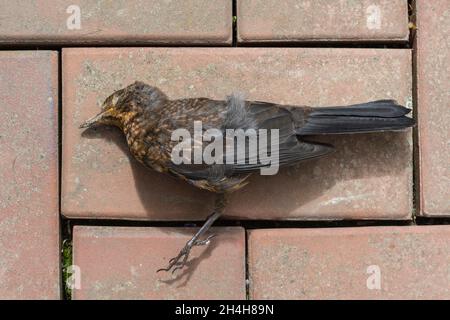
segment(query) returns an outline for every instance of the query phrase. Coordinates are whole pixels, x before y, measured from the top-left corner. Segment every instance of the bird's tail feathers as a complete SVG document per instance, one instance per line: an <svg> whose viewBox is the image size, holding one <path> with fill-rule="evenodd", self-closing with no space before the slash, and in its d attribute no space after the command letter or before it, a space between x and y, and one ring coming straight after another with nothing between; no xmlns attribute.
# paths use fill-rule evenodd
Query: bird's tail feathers
<svg viewBox="0 0 450 320"><path fill-rule="evenodd" d="M297 130L297 134L302 135L330 134L349 133L356 133L401 130L415 125L414 119L406 116L411 110L400 105L395 100L379 100L365 103L346 106L326 107L313 109L308 115L305 122Z"/></svg>

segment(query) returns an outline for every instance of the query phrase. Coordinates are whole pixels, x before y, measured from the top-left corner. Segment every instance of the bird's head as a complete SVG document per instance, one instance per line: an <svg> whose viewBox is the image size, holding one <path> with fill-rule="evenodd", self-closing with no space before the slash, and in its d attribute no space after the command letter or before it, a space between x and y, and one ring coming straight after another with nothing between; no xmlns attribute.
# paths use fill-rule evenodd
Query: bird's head
<svg viewBox="0 0 450 320"><path fill-rule="evenodd" d="M102 105L101 110L98 114L90 118L80 125L80 128L89 128L98 125L112 125L122 127L124 121L134 113L141 112L145 109L150 109L167 98L158 88L150 86L142 82L138 82L138 81L122 89L116 91L105 99Z"/></svg>
<svg viewBox="0 0 450 320"><path fill-rule="evenodd" d="M123 97L125 89L120 90L116 91L108 97L105 100L102 105L101 110L98 114L90 118L81 124L79 128L88 128L92 127L96 125L114 125L119 126L120 122L121 114L125 112L126 106L121 100Z"/></svg>

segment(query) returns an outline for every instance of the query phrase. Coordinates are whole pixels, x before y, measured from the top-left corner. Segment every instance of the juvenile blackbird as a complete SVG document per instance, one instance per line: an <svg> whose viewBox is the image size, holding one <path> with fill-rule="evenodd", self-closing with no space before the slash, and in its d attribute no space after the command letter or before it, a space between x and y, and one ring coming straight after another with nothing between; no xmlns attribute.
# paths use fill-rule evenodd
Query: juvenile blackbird
<svg viewBox="0 0 450 320"><path fill-rule="evenodd" d="M160 172L166 173L186 181L196 187L208 190L217 194L214 211L199 230L186 244L176 257L171 259L167 267L159 270L167 271L181 269L186 263L192 247L208 244L214 235L201 239L213 223L223 213L226 203L226 195L244 186L249 175L268 165L260 161L250 161L253 155L247 151L240 155L245 161L236 161L240 151L236 149L224 151L223 158L227 156L226 152L233 152L233 163L184 163L178 164L173 161L172 150L181 141L172 141L172 134L177 129L185 129L192 134L195 121L201 121L203 132L212 128L218 129L225 136L227 129L254 129L257 133L261 129L278 129L278 138L277 143L278 155L276 165L282 167L296 164L301 161L326 155L334 150L333 146L320 143L302 141L302 136L327 134L360 133L405 129L414 125L414 120L406 116L411 110L397 104L394 100L381 100L347 106L313 108L305 106L282 105L274 103L255 101L247 101L237 95L232 95L223 100L214 100L206 98L197 98L170 100L160 89L141 82L136 82L111 94L104 102L100 113L83 123L79 128L87 128L98 124L118 126L125 135L130 151L137 160L145 166ZM202 149L205 141L197 141Z"/></svg>

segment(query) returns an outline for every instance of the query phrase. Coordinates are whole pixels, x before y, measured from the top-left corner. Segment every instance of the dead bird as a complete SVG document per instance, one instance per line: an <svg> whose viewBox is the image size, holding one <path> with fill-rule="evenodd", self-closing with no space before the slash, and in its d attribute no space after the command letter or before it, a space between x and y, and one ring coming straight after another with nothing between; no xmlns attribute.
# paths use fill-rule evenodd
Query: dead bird
<svg viewBox="0 0 450 320"><path fill-rule="evenodd" d="M406 115L411 111L392 100L381 100L353 105L315 108L307 106L283 105L268 102L248 101L238 95L232 95L223 100L215 100L207 98L189 98L172 100L156 87L140 82L136 82L113 93L104 101L100 113L83 123L79 128L87 128L97 125L110 125L118 127L125 135L130 151L136 159L146 167L186 181L194 186L217 194L214 210L200 229L186 244L178 254L170 260L168 266L157 271L174 271L185 266L192 247L208 244L214 235L201 239L211 226L223 213L226 206L226 195L245 186L248 178L252 173L273 167L281 167L293 165L305 160L325 156L334 150L334 146L302 140L304 136L330 134L346 134L402 130L414 125L415 121ZM225 141L230 142L227 132L235 132L231 139L234 143L238 137L237 132L255 136L257 142L267 130L271 132L270 147L266 136L266 146L258 144L256 149L251 152L247 148L225 147L219 152L214 150L214 159L225 161L206 162L193 162L196 151L205 149L205 141L220 141L216 146L225 145ZM270 154L277 156L270 158L271 163L263 160L261 149L270 149ZM179 153L180 142L186 148L182 150L181 162L173 158ZM200 123L200 137L194 133Z"/></svg>

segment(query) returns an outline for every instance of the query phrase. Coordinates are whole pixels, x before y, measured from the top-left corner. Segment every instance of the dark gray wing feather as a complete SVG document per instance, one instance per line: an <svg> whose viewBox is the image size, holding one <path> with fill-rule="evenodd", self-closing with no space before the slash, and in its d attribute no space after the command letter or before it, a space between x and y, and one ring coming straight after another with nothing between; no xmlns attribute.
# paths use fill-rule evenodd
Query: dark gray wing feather
<svg viewBox="0 0 450 320"><path fill-rule="evenodd" d="M281 167L295 164L300 161L319 157L327 154L335 150L332 146L323 144L306 142L299 140L296 133L296 121L298 124L298 118L301 114L300 110L296 109L293 115L292 109L296 107L288 106L282 106L271 103L255 101L251 102L243 100L240 96L233 95L227 98L227 109L221 130L224 136L226 135L226 129L252 129L256 130L263 129L278 129L279 135L277 146L279 150L279 156L278 163L272 163L272 165L276 164ZM218 180L235 175L250 173L268 165L254 160L255 159L247 153L242 155L245 159L244 163L206 165L201 163L197 165L193 164L169 165L170 169L177 174L180 174L191 180ZM240 153L235 148L235 157ZM226 159L226 153L224 156L224 164Z"/></svg>

